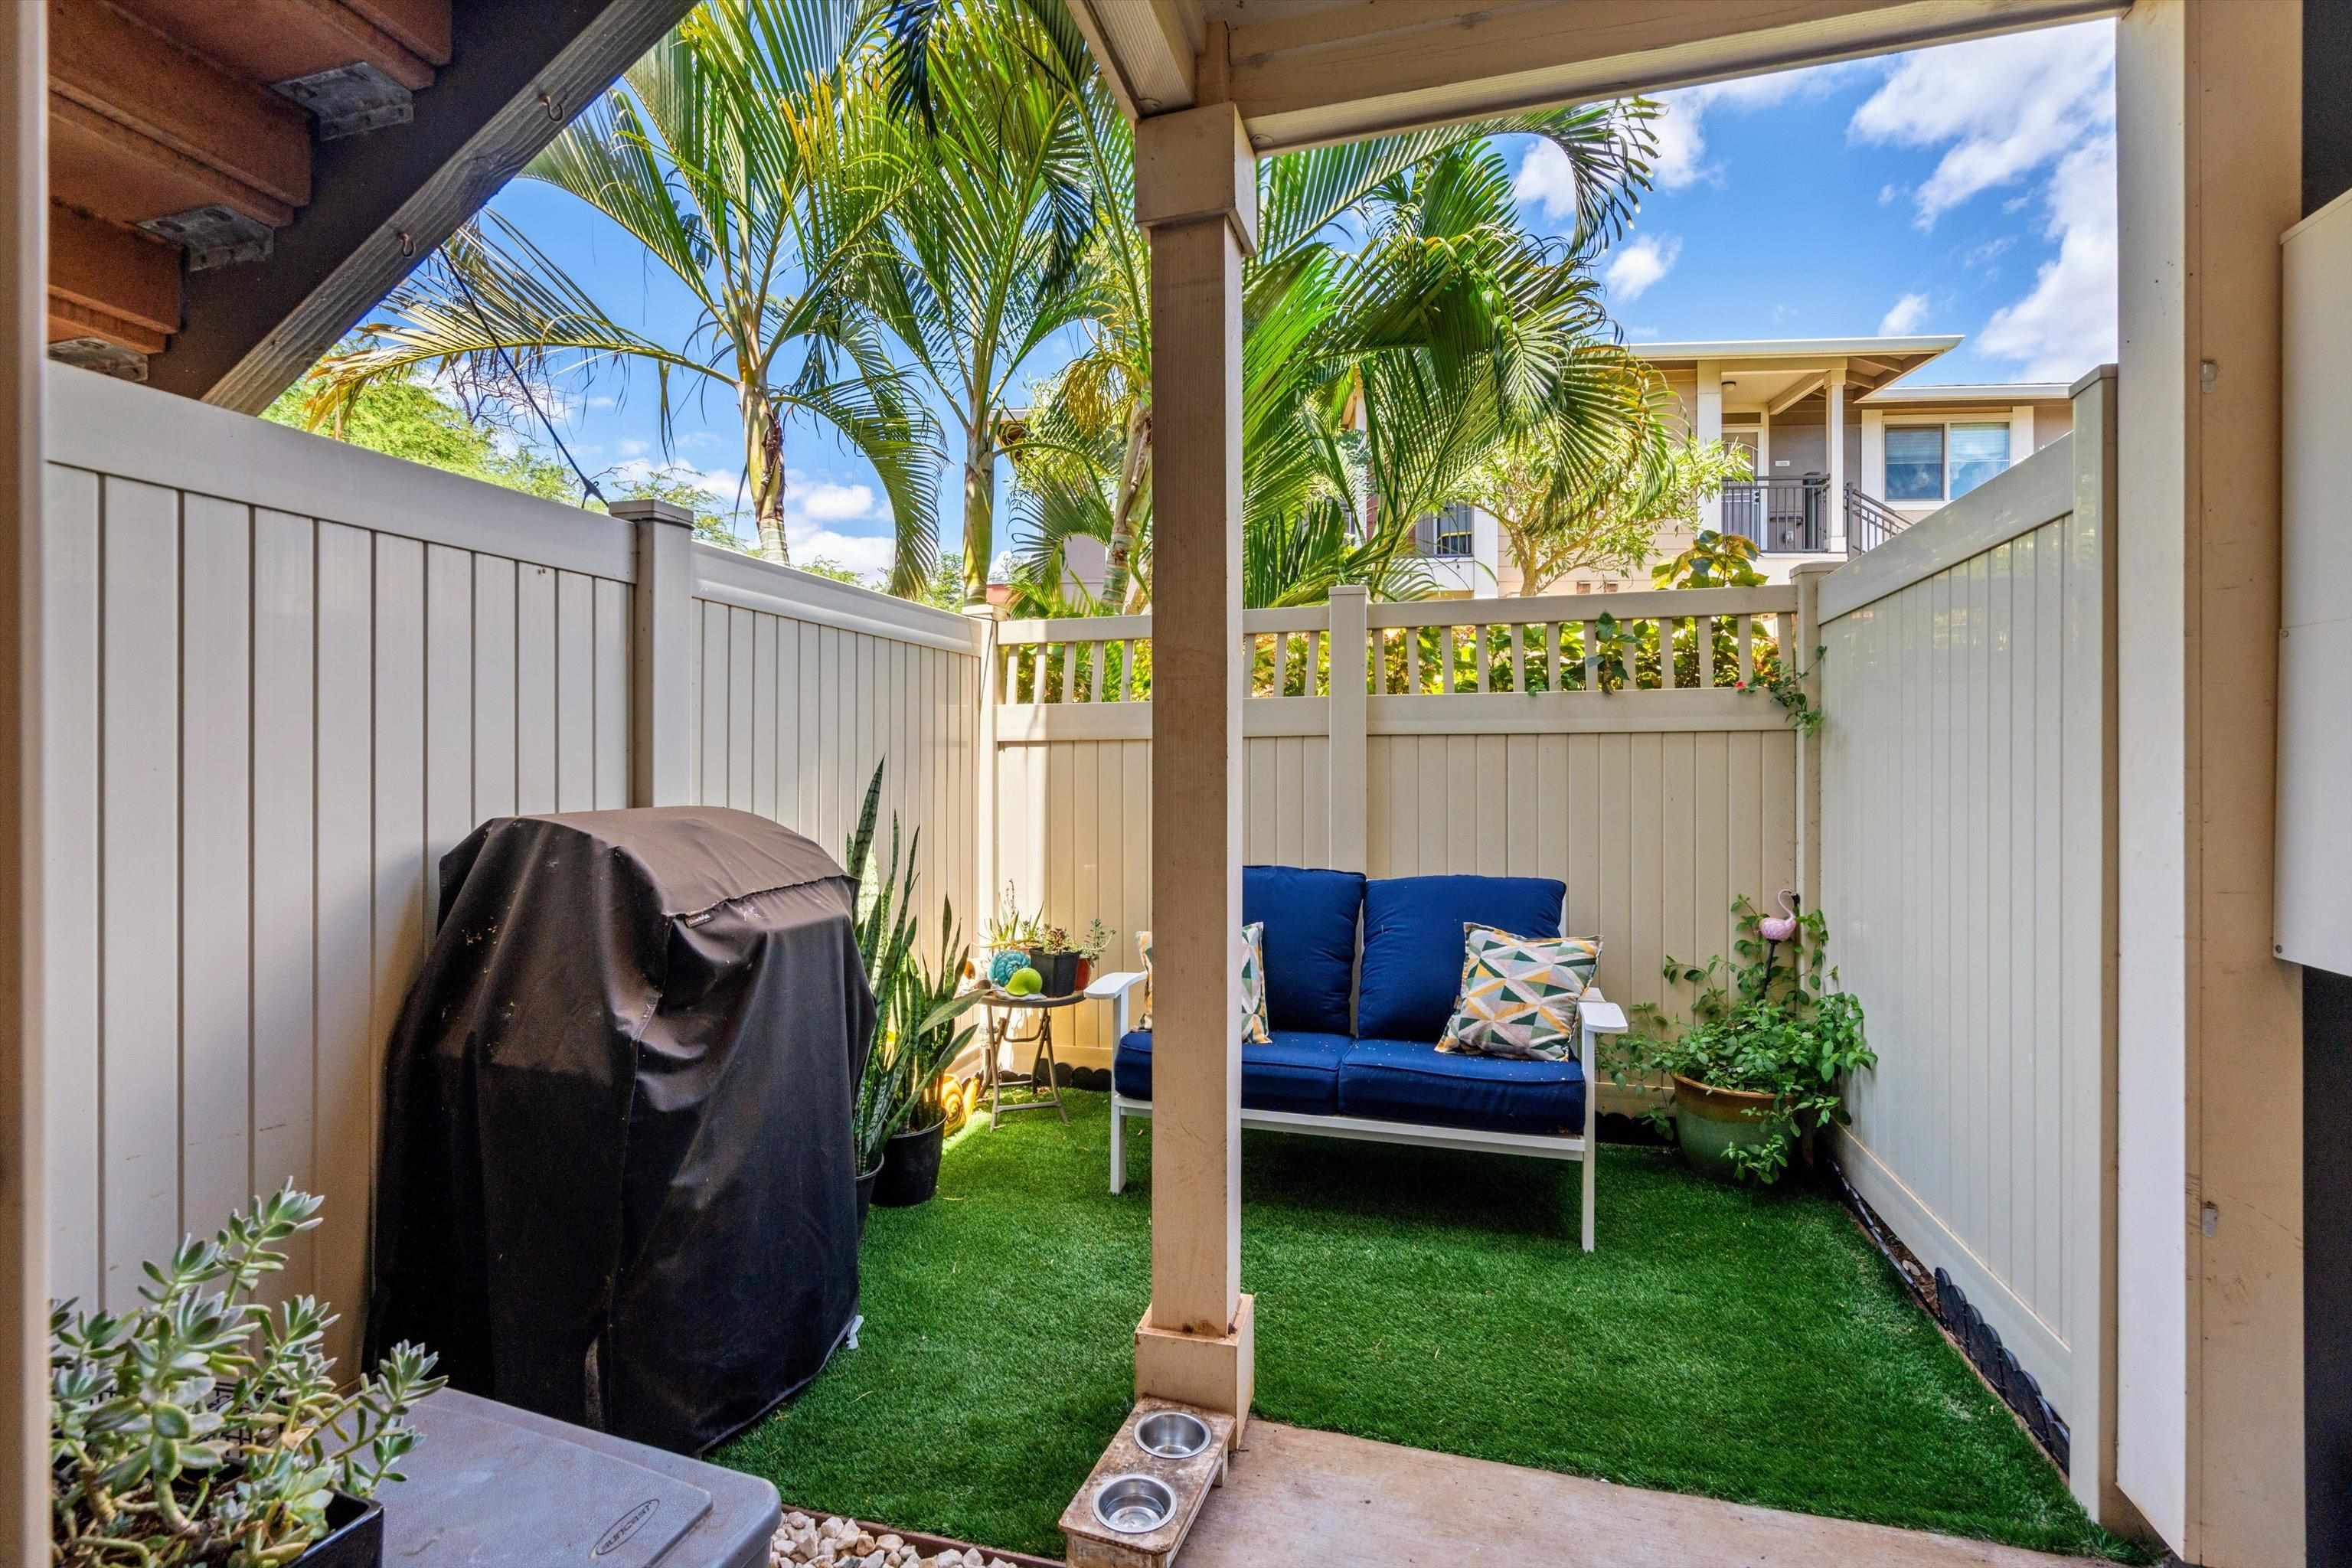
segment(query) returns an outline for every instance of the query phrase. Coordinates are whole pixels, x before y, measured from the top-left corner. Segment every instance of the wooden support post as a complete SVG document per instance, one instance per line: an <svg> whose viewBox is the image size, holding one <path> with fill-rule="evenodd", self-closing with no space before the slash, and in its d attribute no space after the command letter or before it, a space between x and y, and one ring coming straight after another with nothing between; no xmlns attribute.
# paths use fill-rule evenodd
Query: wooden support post
<svg viewBox="0 0 2352 1568"><path fill-rule="evenodd" d="M630 801L636 807L691 804L693 752L691 727L698 697L692 687L693 587L692 513L672 503L646 498L611 503L611 515L632 523L636 531L636 579L633 590Z"/></svg>
<svg viewBox="0 0 2352 1568"><path fill-rule="evenodd" d="M1848 547L1848 527L1844 489L1845 478L1844 398L1846 373L1843 363L1826 376L1823 392L1825 409L1827 458L1826 538L1823 547L1832 553L1844 553Z"/></svg>
<svg viewBox="0 0 2352 1568"><path fill-rule="evenodd" d="M1720 361L1704 360L1696 362L1693 437L1702 444L1721 441L1723 434L1722 370ZM1702 531L1721 531L1723 507L1720 489L1709 492L1700 503L1699 527Z"/></svg>
<svg viewBox="0 0 2352 1568"><path fill-rule="evenodd" d="M1239 1126L1243 700L1241 565L1242 262L1256 231L1254 160L1237 111L1214 104L1141 121L1136 135L1137 217L1150 235L1155 427L1153 761L1150 857L1156 969L1151 1303L1137 1333L1137 1393L1234 1414L1236 1439L1246 1419L1254 1378L1251 1300L1240 1292Z"/></svg>
<svg viewBox="0 0 2352 1568"><path fill-rule="evenodd" d="M2273 955L2278 643L2281 617L2282 234L2301 217L2304 6L2142 0L2116 26L2120 355L2116 446L2118 939L2117 1485L2183 1560L2207 1563L2300 1563L2305 1557L2305 1298L2302 974Z"/></svg>
<svg viewBox="0 0 2352 1568"><path fill-rule="evenodd" d="M1343 584L1330 589L1330 646L1328 715L1328 819L1330 865L1336 869L1362 871L1368 868L1367 740L1368 700L1366 667L1370 638L1368 625L1369 591L1360 584Z"/></svg>
<svg viewBox="0 0 2352 1568"><path fill-rule="evenodd" d="M40 776L39 564L43 489L47 195L45 43L47 6L22 3L0 25L0 211L9 215L5 244L0 247L0 349L6 362L0 381L0 1561L26 1564L48 1562L47 1215L39 974L41 890L37 782Z"/></svg>

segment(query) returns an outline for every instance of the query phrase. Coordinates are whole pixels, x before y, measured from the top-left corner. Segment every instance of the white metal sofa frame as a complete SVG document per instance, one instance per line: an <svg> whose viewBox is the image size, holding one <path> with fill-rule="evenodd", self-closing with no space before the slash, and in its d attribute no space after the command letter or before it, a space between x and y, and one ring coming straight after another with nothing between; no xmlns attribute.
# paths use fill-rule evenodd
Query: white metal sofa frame
<svg viewBox="0 0 2352 1568"><path fill-rule="evenodd" d="M1629 1025L1620 1005L1607 1001L1596 987L1588 989L1579 1005L1581 1032L1580 1058L1585 1086L1582 1129L1576 1134L1518 1133L1298 1112L1241 1109L1238 1119L1244 1128L1417 1146L1578 1161L1581 1166L1580 1240L1583 1252L1594 1251L1596 1118L1598 1095L1596 1067L1599 1037L1625 1032ZM1087 997L1110 1001L1114 1014L1114 1042L1129 1034L1132 994L1147 977L1139 971L1099 975L1085 989ZM1121 1194L1126 1183L1124 1120L1152 1115L1152 1102L1119 1095L1114 1086L1111 1106L1109 1191Z"/></svg>

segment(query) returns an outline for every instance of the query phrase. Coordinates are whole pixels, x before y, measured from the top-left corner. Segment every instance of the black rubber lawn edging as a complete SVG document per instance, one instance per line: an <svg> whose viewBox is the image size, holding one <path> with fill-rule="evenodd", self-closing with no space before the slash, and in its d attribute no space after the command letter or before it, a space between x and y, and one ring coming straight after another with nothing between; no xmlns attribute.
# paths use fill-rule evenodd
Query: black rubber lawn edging
<svg viewBox="0 0 2352 1568"><path fill-rule="evenodd" d="M2068 1424L2045 1397L2037 1380L2024 1369L1943 1268L1929 1270L1891 1230L1832 1162L1841 1194L1860 1228L1903 1282L1906 1289L1965 1357L1989 1388L2003 1401L2062 1473L2070 1474L2071 1439Z"/></svg>

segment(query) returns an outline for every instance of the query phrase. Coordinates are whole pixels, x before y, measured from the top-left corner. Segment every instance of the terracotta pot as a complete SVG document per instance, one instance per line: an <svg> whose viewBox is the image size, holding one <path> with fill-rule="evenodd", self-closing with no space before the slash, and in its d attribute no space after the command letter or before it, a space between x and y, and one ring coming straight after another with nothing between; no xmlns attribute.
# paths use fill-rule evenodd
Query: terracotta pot
<svg viewBox="0 0 2352 1568"><path fill-rule="evenodd" d="M1771 1094L1713 1087L1675 1074L1673 1115L1684 1159L1697 1172L1724 1181L1738 1179L1731 1151L1761 1143L1769 1139L1776 1097Z"/></svg>

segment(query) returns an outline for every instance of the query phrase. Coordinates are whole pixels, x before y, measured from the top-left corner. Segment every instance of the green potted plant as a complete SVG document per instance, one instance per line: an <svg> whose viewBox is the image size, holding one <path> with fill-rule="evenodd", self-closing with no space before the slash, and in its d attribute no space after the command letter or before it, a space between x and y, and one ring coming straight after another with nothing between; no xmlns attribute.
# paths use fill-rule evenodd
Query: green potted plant
<svg viewBox="0 0 2352 1568"><path fill-rule="evenodd" d="M167 1263L146 1262L142 1305L121 1315L56 1305L50 1318L51 1554L54 1568L170 1568L216 1563L236 1568L375 1568L382 1559L383 1511L372 1496L418 1440L405 1415L445 1381L429 1376L436 1357L413 1344L394 1346L374 1374L341 1390L322 1342L332 1313L307 1295L272 1309L250 1299L263 1277L285 1266L278 1244L315 1226L321 1199L289 1187L230 1219L211 1240L187 1239Z"/></svg>
<svg viewBox="0 0 2352 1568"><path fill-rule="evenodd" d="M1092 964L1099 960L1108 943L1111 932L1098 919L1092 921L1084 938L1075 938L1062 926L1034 925L1027 955L1028 965L1037 971L1043 981L1042 994L1048 997L1068 996L1088 983Z"/></svg>
<svg viewBox="0 0 2352 1568"><path fill-rule="evenodd" d="M856 1132L862 1146L879 1150L878 1175L870 1200L885 1207L909 1206L928 1201L936 1193L947 1120L945 1070L975 1034L973 1026L958 1026L957 1019L984 994L976 989L960 989L968 965L950 905L943 905L941 942L936 963L910 963L901 970L887 1006L888 1038L878 1044L861 1090Z"/></svg>
<svg viewBox="0 0 2352 1568"><path fill-rule="evenodd" d="M1818 910L1766 922L1744 897L1732 906L1738 923L1736 965L1717 955L1701 968L1668 957L1662 972L1670 987L1692 988L1688 1022L1677 1026L1653 1004L1633 1008L1637 1029L1624 1037L1612 1076L1622 1086L1629 1074L1664 1073L1673 1080L1673 1102L1648 1113L1654 1125L1671 1127L1688 1163L1710 1176L1769 1184L1780 1180L1800 1152L1810 1161L1812 1135L1825 1121L1847 1122L1843 1087L1848 1073L1875 1067L1876 1058L1864 1040L1862 1005L1853 994L1834 990L1836 971L1825 971L1827 924Z"/></svg>
<svg viewBox="0 0 2352 1568"><path fill-rule="evenodd" d="M1012 882L1005 885L997 909L982 933L982 946L987 955L986 974L990 984L1002 991L1014 972L1030 964L1030 949L1039 931L1037 917L1022 915Z"/></svg>
<svg viewBox="0 0 2352 1568"><path fill-rule="evenodd" d="M955 1032L951 1021L982 994L977 988L957 994L971 967L967 952L959 941L951 903L943 903L941 944L937 967L926 970L916 950L919 924L912 913L919 831L902 848L896 814L887 862L875 853L878 802L886 763L877 763L845 855L860 874L856 940L877 1011L875 1035L866 1054L852 1116L860 1232L870 1203L894 1205L922 1202L934 1192L946 1113L938 1079L972 1031Z"/></svg>

